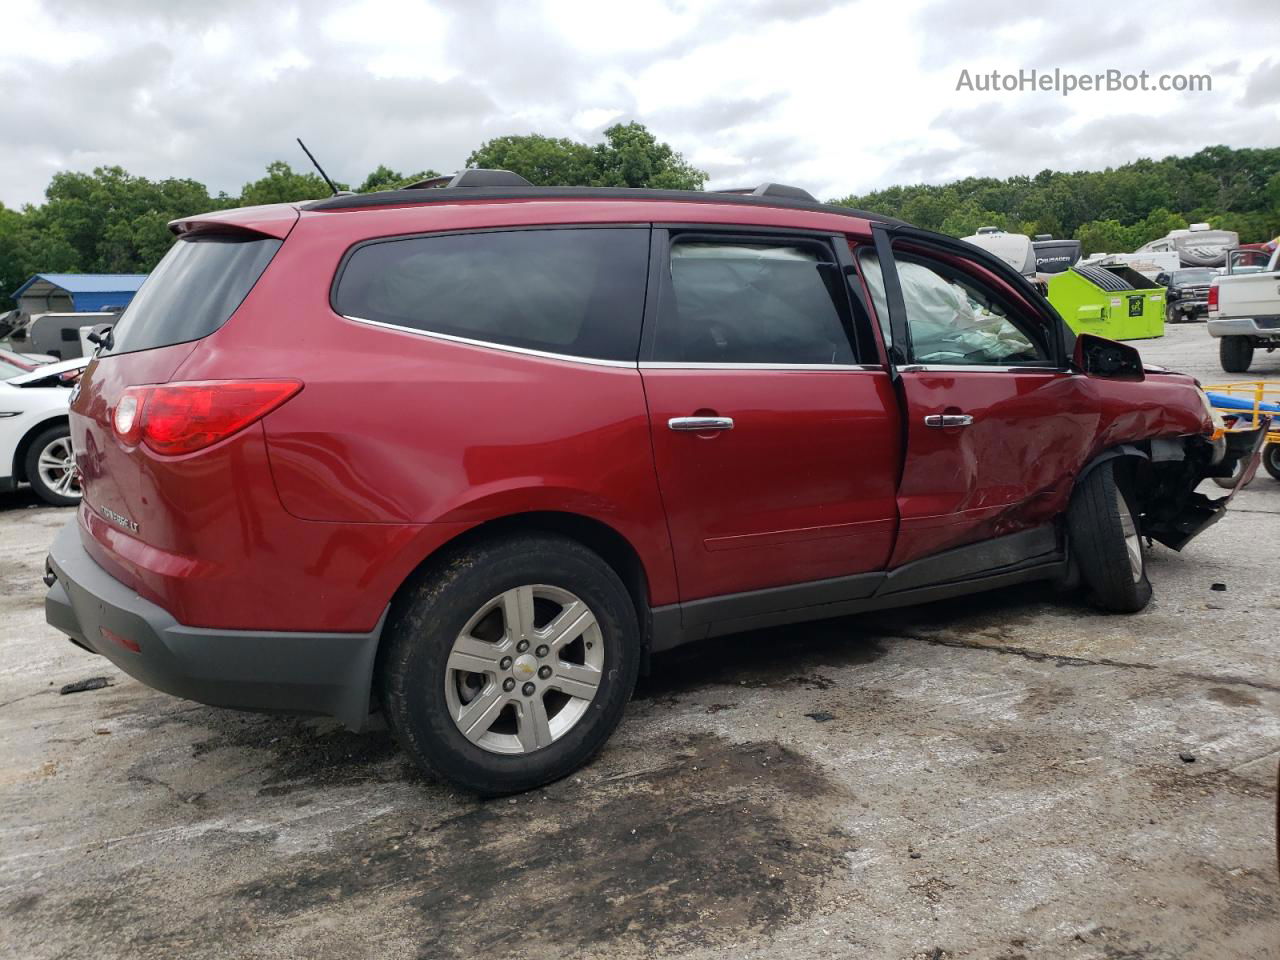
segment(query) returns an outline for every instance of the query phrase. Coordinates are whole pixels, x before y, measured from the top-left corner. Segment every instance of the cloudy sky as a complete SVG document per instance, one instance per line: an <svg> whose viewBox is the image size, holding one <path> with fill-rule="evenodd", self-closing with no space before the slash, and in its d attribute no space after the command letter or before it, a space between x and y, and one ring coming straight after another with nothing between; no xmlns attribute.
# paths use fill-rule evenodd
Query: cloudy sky
<svg viewBox="0 0 1280 960"><path fill-rule="evenodd" d="M526 0L271 0L5 0L0 5L0 130L0 203L38 202L52 172L114 163L145 177L191 177L233 193L275 159L305 165L292 137L302 135L335 178L358 182L380 162L407 173L425 166L452 172L481 141L502 134L535 132L592 141L613 121L638 119L711 175L712 188L779 179L829 197L905 182L938 182L970 174L1008 175L1054 169L1095 169L1145 156L1191 153L1208 144L1280 147L1280 17L1274 0L1159 0L1153 3L1034 0L1005 4L967 0L689 0ZM1210 92L982 92L956 89L962 74L1032 69L1090 74L1107 71L1209 74Z"/></svg>

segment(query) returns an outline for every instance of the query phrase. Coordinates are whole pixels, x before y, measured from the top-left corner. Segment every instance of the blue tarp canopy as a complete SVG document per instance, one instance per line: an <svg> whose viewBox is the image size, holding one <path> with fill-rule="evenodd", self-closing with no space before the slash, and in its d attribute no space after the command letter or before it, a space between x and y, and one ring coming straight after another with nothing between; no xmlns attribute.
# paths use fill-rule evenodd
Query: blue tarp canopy
<svg viewBox="0 0 1280 960"><path fill-rule="evenodd" d="M127 306L146 278L146 274L70 274L42 273L34 275L10 295L15 302L21 297L44 297L64 295L70 297L75 312L94 312Z"/></svg>

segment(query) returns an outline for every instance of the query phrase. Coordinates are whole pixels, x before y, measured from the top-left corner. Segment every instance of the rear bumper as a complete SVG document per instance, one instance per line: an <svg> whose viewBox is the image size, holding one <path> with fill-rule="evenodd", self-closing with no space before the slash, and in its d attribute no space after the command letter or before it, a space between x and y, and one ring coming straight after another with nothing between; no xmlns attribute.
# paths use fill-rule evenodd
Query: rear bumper
<svg viewBox="0 0 1280 960"><path fill-rule="evenodd" d="M1252 318L1239 318L1209 319L1206 326L1208 332L1212 337L1243 336L1280 339L1280 317L1275 318L1267 317L1258 319Z"/></svg>
<svg viewBox="0 0 1280 960"><path fill-rule="evenodd" d="M216 706L276 712L315 714L335 717L353 730L363 730L368 718L374 660L385 614L369 633L308 633L211 629L183 626L162 608L140 596L99 567L82 546L77 520L72 519L59 531L48 556L49 573L54 579L45 597L46 621L82 646L104 656L129 675L152 688L177 696ZM137 653L108 638L110 633L139 647Z"/></svg>

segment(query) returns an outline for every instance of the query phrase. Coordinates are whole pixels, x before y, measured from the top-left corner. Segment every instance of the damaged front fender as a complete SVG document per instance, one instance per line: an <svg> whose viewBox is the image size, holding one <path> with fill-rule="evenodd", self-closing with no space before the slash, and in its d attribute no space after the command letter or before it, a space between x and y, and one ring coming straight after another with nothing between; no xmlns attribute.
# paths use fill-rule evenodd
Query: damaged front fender
<svg viewBox="0 0 1280 960"><path fill-rule="evenodd" d="M1220 519L1238 490L1250 481L1257 470L1269 423L1265 418L1253 429L1228 431L1215 441L1206 436L1184 437L1181 442L1164 440L1153 441L1149 459L1136 465L1137 479L1135 486L1142 514L1141 525L1143 534L1177 551ZM1224 497L1211 498L1195 490L1208 477L1232 476L1241 460L1244 464L1239 483Z"/></svg>

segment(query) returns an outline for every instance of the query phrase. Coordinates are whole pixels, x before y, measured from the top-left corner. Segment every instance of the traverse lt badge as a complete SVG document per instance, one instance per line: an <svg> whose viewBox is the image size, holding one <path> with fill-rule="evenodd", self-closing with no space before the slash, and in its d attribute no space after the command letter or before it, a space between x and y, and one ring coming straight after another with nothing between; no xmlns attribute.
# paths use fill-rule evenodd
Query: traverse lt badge
<svg viewBox="0 0 1280 960"><path fill-rule="evenodd" d="M132 532L137 533L139 529L138 524L129 518L113 511L105 506L99 508L101 513L107 520Z"/></svg>

